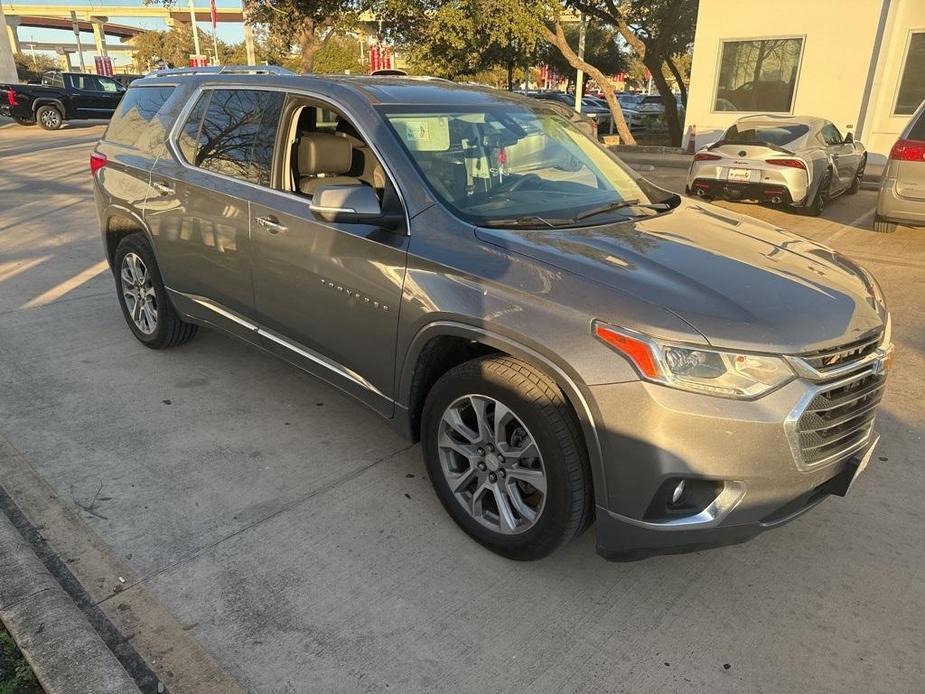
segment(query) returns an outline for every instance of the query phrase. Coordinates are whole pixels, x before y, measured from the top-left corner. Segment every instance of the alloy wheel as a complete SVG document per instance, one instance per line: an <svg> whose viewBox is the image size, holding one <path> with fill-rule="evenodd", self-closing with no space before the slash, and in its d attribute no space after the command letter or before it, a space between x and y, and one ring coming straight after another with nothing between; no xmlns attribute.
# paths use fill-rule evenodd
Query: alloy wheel
<svg viewBox="0 0 925 694"><path fill-rule="evenodd" d="M486 528L505 535L522 533L536 524L545 507L547 478L541 454L535 439L521 420L511 409L496 399L481 395L466 395L455 400L445 411L439 424L437 443L442 472L455 499L470 516Z"/></svg>
<svg viewBox="0 0 925 694"><path fill-rule="evenodd" d="M53 129L57 128L60 124L60 118L58 112L53 109L47 109L41 113L42 124Z"/></svg>
<svg viewBox="0 0 925 694"><path fill-rule="evenodd" d="M157 303L156 294L151 279L150 273L143 260L135 252L129 252L122 259L120 271L120 279L121 289L129 315L137 328L145 335L153 334L157 327Z"/></svg>

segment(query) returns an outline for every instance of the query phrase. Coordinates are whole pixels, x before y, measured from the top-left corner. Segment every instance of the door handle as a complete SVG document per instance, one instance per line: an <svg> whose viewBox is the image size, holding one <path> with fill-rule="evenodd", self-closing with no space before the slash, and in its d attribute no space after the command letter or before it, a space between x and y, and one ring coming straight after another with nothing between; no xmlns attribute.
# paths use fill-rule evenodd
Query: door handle
<svg viewBox="0 0 925 694"><path fill-rule="evenodd" d="M157 182L153 182L152 186L159 194L163 196L173 194L174 190L171 186L161 183Z"/></svg>
<svg viewBox="0 0 925 694"><path fill-rule="evenodd" d="M286 231L287 227L284 225L280 224L276 218L271 216L265 217L257 217L255 220L258 225L266 229L273 234Z"/></svg>

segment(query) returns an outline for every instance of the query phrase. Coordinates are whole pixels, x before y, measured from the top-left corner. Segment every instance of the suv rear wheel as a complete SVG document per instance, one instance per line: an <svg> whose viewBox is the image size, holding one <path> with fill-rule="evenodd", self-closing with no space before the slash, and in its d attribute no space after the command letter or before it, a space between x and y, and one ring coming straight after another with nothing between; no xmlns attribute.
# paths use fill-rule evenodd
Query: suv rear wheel
<svg viewBox="0 0 925 694"><path fill-rule="evenodd" d="M428 395L422 415L422 434L425 465L440 500L454 521L475 540L500 555L516 560L531 560L545 556L580 533L589 524L592 512L591 485L588 461L575 416L556 385L548 377L520 361L506 356L475 359L453 368L439 379Z"/></svg>
<svg viewBox="0 0 925 694"><path fill-rule="evenodd" d="M140 233L133 233L122 239L117 246L113 260L113 265L118 298L126 321L133 334L142 344L153 349L163 349L177 346L189 341L196 334L197 326L183 321L175 311L168 298L151 248L145 236Z"/></svg>

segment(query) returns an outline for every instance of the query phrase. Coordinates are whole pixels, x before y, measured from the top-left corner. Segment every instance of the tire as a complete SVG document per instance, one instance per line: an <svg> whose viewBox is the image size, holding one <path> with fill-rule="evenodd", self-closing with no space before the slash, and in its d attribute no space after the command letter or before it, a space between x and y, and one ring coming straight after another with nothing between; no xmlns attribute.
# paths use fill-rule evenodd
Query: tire
<svg viewBox="0 0 925 694"><path fill-rule="evenodd" d="M113 260L113 269L118 299L126 322L138 341L152 349L165 349L181 345L193 338L197 331L197 326L183 321L176 312L169 300L152 249L143 233L133 233L123 238L117 246Z"/></svg>
<svg viewBox="0 0 925 694"><path fill-rule="evenodd" d="M32 126L36 124L36 121L26 117L18 116L14 117L14 121L18 124L24 126Z"/></svg>
<svg viewBox="0 0 925 694"><path fill-rule="evenodd" d="M591 521L593 509L590 467L576 416L554 382L525 363L504 355L471 360L451 369L438 380L428 394L422 413L422 449L427 472L442 504L457 525L479 543L499 555L516 560L534 560L546 556L584 530ZM494 437L477 435L476 403L483 407L483 422L497 433L495 417L500 415L502 433ZM500 513L499 494L508 512ZM509 415L500 413L499 407L507 408ZM459 485L454 493L451 480Z"/></svg>
<svg viewBox="0 0 925 694"><path fill-rule="evenodd" d="M875 215L873 226L873 230L878 233L892 233L896 231L898 224L895 222L890 221L876 213Z"/></svg>
<svg viewBox="0 0 925 694"><path fill-rule="evenodd" d="M828 195L831 184L831 171L826 171L810 206L803 209L806 215L816 217L820 216L824 210L828 199Z"/></svg>
<svg viewBox="0 0 925 694"><path fill-rule="evenodd" d="M57 107L52 105L43 105L36 110L36 121L40 127L46 130L56 130L60 128L64 120L63 115Z"/></svg>
<svg viewBox="0 0 925 694"><path fill-rule="evenodd" d="M866 154L862 159L859 165L854 178L850 186L846 191L846 194L852 195L857 193L860 189L862 182L867 160Z"/></svg>

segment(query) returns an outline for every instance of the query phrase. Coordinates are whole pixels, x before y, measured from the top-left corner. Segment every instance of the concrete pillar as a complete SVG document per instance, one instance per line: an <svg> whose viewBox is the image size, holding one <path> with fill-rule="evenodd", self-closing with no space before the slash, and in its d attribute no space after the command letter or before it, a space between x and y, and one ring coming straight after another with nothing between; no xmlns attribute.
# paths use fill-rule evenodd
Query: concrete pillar
<svg viewBox="0 0 925 694"><path fill-rule="evenodd" d="M70 55L66 49L60 46L57 50L59 54L59 60L61 67L62 71L67 72L73 72L73 66L70 57Z"/></svg>
<svg viewBox="0 0 925 694"><path fill-rule="evenodd" d="M14 59L13 47L9 39L9 29L5 15L3 11L2 4L0 4L0 82L15 83L19 81Z"/></svg>
<svg viewBox="0 0 925 694"><path fill-rule="evenodd" d="M108 17L91 17L91 21L96 47L97 54L104 56L108 55L106 47L104 27Z"/></svg>
<svg viewBox="0 0 925 694"><path fill-rule="evenodd" d="M18 35L18 27L20 23L20 19L17 17L10 17L6 19L7 32L9 41L13 54L18 54L22 53L22 49L20 43Z"/></svg>

